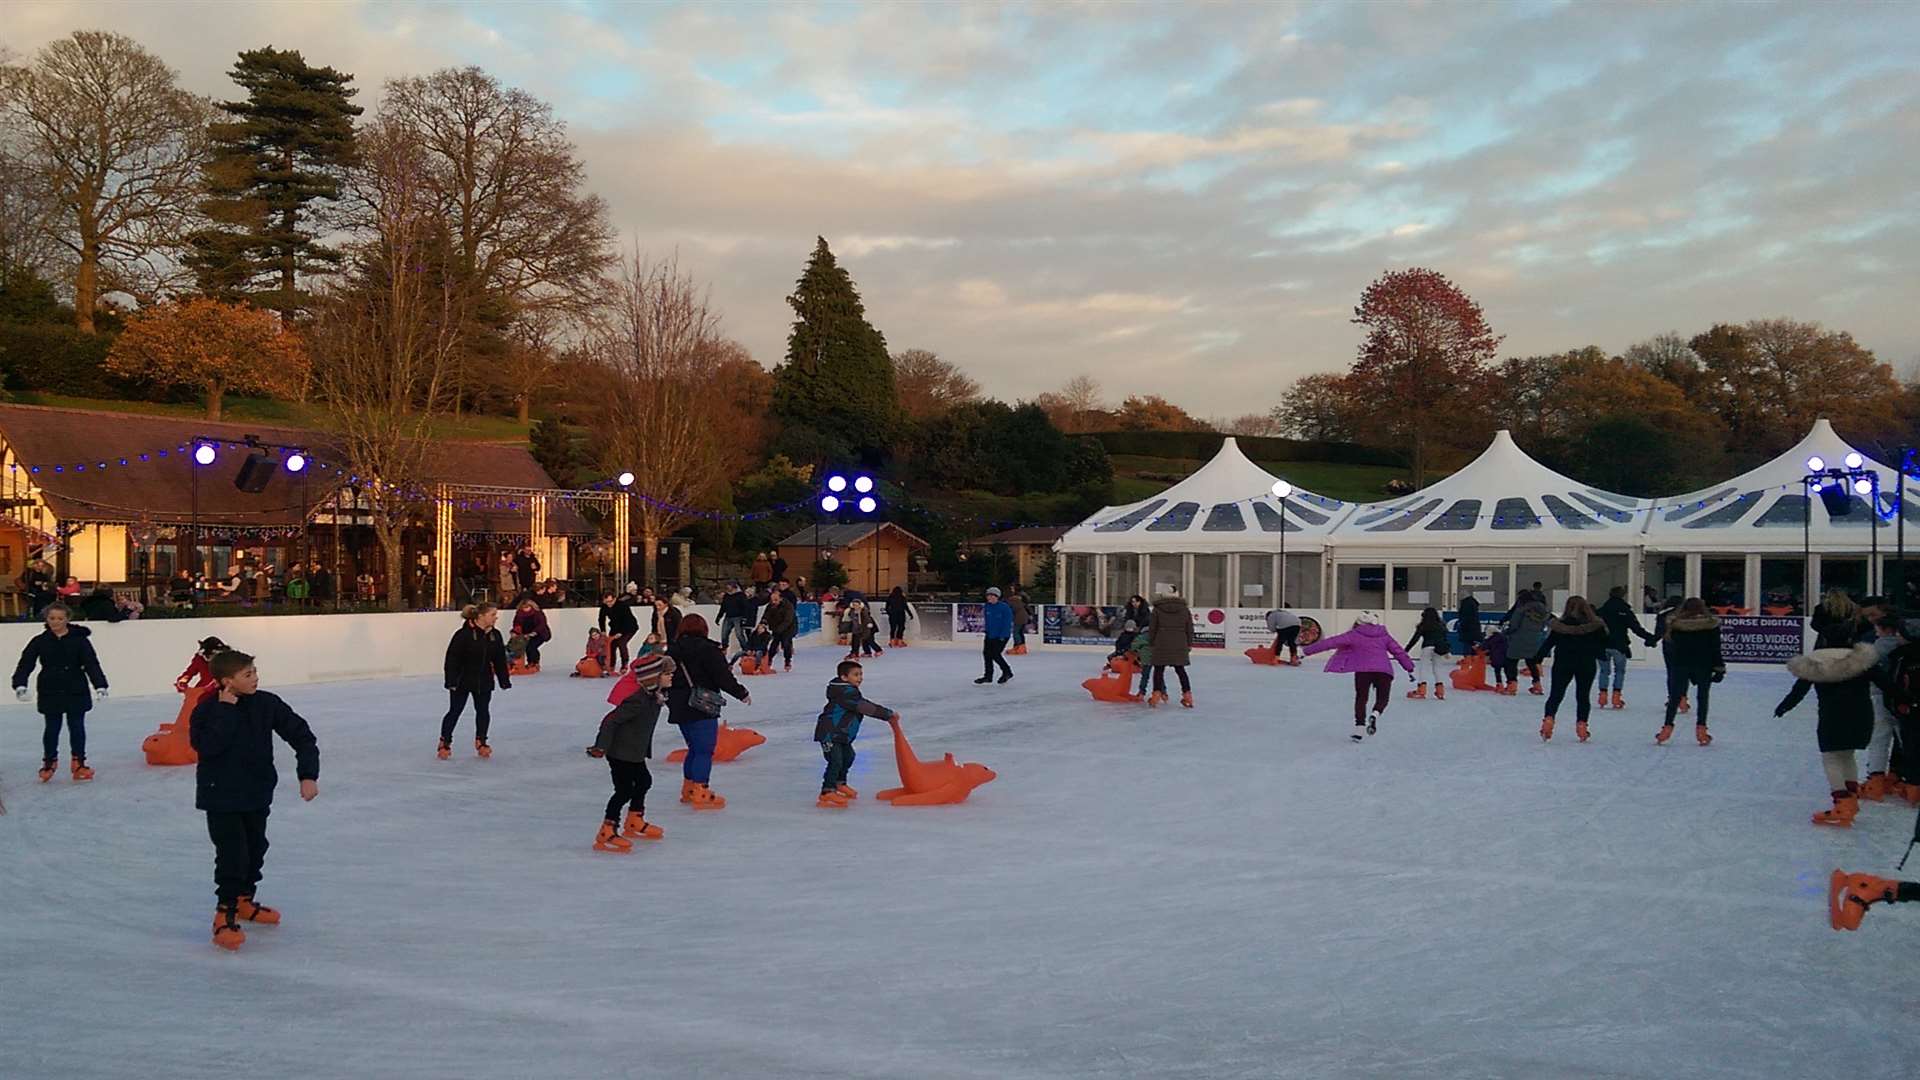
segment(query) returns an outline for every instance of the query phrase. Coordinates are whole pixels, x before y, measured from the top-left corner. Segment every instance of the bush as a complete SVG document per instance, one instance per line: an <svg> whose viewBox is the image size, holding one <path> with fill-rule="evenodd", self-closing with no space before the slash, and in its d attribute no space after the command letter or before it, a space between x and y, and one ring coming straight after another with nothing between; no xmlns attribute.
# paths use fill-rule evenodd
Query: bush
<svg viewBox="0 0 1920 1080"><path fill-rule="evenodd" d="M119 397L119 383L104 370L104 362L115 338L106 333L88 335L70 326L48 323L0 323L0 372L8 389L35 391L85 397Z"/></svg>
<svg viewBox="0 0 1920 1080"><path fill-rule="evenodd" d="M1338 442L1238 435L1237 444L1248 457L1257 461L1319 461L1339 464L1372 465L1407 468L1410 461L1405 453L1393 449ZM1223 444L1224 435L1210 432L1146 431L1094 432L1090 437L1099 441L1109 454L1184 459L1207 460L1214 456Z"/></svg>
<svg viewBox="0 0 1920 1080"><path fill-rule="evenodd" d="M845 568L839 561L832 559L820 559L813 564L810 584L816 594L821 590L846 586L849 579Z"/></svg>

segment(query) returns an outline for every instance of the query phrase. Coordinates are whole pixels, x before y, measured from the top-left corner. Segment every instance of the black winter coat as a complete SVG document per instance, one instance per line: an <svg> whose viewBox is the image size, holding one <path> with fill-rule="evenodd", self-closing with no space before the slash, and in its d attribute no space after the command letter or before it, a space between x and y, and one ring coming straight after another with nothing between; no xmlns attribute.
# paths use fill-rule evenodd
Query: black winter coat
<svg viewBox="0 0 1920 1080"><path fill-rule="evenodd" d="M1817 699L1817 739L1821 752L1864 750L1871 740L1876 709L1870 689L1878 685L1885 693L1891 686L1891 679L1878 662L1878 654L1869 645L1857 644L1847 648L1822 648L1788 661L1788 669L1798 680L1774 712L1777 718L1796 707L1812 689Z"/></svg>
<svg viewBox="0 0 1920 1080"><path fill-rule="evenodd" d="M752 618L752 599L744 593L736 592L724 595L719 605L719 613L722 618L731 618L743 620Z"/></svg>
<svg viewBox="0 0 1920 1080"><path fill-rule="evenodd" d="M1622 598L1611 597L1596 610L1608 627L1608 648L1631 658L1630 635L1640 637L1645 644L1651 646L1655 640L1640 623L1631 605Z"/></svg>
<svg viewBox="0 0 1920 1080"><path fill-rule="evenodd" d="M1480 609L1478 599L1472 596L1466 596L1460 602L1456 628L1464 648L1470 651L1484 640L1485 636L1480 620Z"/></svg>
<svg viewBox="0 0 1920 1080"><path fill-rule="evenodd" d="M501 690L510 687L509 664L504 643L497 629L482 631L470 625L463 625L450 639L444 663L444 687L449 690L460 689L482 696L490 694L496 681Z"/></svg>
<svg viewBox="0 0 1920 1080"><path fill-rule="evenodd" d="M1721 649L1720 624L1718 618L1712 615L1685 617L1676 615L1668 617L1663 644L1664 658L1668 668L1703 674L1725 667Z"/></svg>
<svg viewBox="0 0 1920 1080"><path fill-rule="evenodd" d="M624 598L617 598L612 605L603 604L599 606L598 617L598 625L601 630L616 636L633 637L638 631L638 622L633 610L632 602Z"/></svg>
<svg viewBox="0 0 1920 1080"><path fill-rule="evenodd" d="M797 631L797 617L792 604L783 601L778 604L768 604L762 616L762 620L772 635L777 638Z"/></svg>
<svg viewBox="0 0 1920 1080"><path fill-rule="evenodd" d="M273 737L277 735L296 750L296 776L301 780L318 780L319 756L317 741L308 724L279 697L266 691L257 691L230 704L221 701L218 692L209 693L197 704L190 721L189 740L198 755L195 808L213 812L260 812L270 809L278 779L274 761Z"/></svg>
<svg viewBox="0 0 1920 1080"><path fill-rule="evenodd" d="M904 624L909 616L909 605L903 595L898 597L889 595L884 604L885 613L891 622Z"/></svg>
<svg viewBox="0 0 1920 1080"><path fill-rule="evenodd" d="M636 690L603 718L595 745L611 760L633 763L647 760L652 754L652 741L662 707L652 690Z"/></svg>
<svg viewBox="0 0 1920 1080"><path fill-rule="evenodd" d="M15 669L11 685L17 690L28 686L28 677L37 662L41 669L36 684L38 711L43 715L85 713L92 707L94 689L106 688L108 684L90 640L90 631L86 626L70 625L66 635L57 637L49 630L44 630L28 642Z"/></svg>
<svg viewBox="0 0 1920 1080"><path fill-rule="evenodd" d="M1436 631L1424 626L1417 627L1413 635L1404 646L1410 654L1421 648L1430 647L1435 648L1437 656L1450 656L1450 641L1443 626Z"/></svg>
<svg viewBox="0 0 1920 1080"><path fill-rule="evenodd" d="M676 725L710 719L690 709L688 701L692 688L696 687L723 692L743 702L748 695L746 689L736 679L721 647L705 636L689 635L675 640L668 650L668 655L677 665L668 692L668 721Z"/></svg>
<svg viewBox="0 0 1920 1080"><path fill-rule="evenodd" d="M678 635L678 630L682 615L678 609L668 603L664 613L656 609L652 614L651 633L660 635L663 641L672 642Z"/></svg>
<svg viewBox="0 0 1920 1080"><path fill-rule="evenodd" d="M1577 672L1590 672L1595 670L1602 655L1608 648L1608 628L1605 622L1598 620L1570 623L1554 618L1549 620L1547 640L1541 651L1541 657L1551 653L1557 665L1564 665Z"/></svg>

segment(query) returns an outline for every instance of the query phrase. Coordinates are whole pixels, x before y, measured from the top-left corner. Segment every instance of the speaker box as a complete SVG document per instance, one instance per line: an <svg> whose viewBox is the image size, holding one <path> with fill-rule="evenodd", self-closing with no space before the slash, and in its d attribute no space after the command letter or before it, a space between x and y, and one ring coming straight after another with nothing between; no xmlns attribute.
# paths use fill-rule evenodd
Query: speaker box
<svg viewBox="0 0 1920 1080"><path fill-rule="evenodd" d="M235 486L241 491L254 494L262 492L279 469L280 463L276 457L263 450L255 450L246 457L235 480Z"/></svg>

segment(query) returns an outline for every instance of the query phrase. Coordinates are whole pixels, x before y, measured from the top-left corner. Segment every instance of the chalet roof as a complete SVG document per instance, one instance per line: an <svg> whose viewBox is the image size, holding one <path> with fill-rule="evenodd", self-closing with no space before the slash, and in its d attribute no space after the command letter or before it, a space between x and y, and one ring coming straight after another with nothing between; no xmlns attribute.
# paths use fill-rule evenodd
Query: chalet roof
<svg viewBox="0 0 1920 1080"><path fill-rule="evenodd" d="M1028 526L1006 530L965 541L968 547L990 546L995 544L1008 545L1051 545L1069 532L1074 526Z"/></svg>
<svg viewBox="0 0 1920 1080"><path fill-rule="evenodd" d="M877 530L891 530L905 536L913 545L924 548L932 547L927 541L891 522L869 522L821 525L817 531L811 526L801 530L779 542L778 547L812 547L817 542L820 547L845 548L866 540Z"/></svg>

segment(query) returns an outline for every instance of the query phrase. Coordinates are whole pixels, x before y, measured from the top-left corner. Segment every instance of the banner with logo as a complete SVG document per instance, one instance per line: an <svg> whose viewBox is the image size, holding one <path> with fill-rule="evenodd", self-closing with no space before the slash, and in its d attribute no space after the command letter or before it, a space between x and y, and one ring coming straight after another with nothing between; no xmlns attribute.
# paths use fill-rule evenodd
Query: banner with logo
<svg viewBox="0 0 1920 1080"><path fill-rule="evenodd" d="M1720 616L1721 647L1724 660L1728 662L1782 663L1803 652L1805 621L1797 616Z"/></svg>
<svg viewBox="0 0 1920 1080"><path fill-rule="evenodd" d="M985 629L984 602L967 602L953 605L954 611L954 622L953 631L956 636L963 634L984 637ZM1036 635L1040 630L1039 618L1040 612L1038 605L1029 605L1027 632Z"/></svg>
<svg viewBox="0 0 1920 1080"><path fill-rule="evenodd" d="M1121 631L1120 607L1081 605L1045 605L1042 609L1042 641L1047 644L1096 645L1111 648Z"/></svg>
<svg viewBox="0 0 1920 1080"><path fill-rule="evenodd" d="M797 636L803 638L807 635L819 633L822 628L822 605L817 602L801 602L794 605L797 624Z"/></svg>

